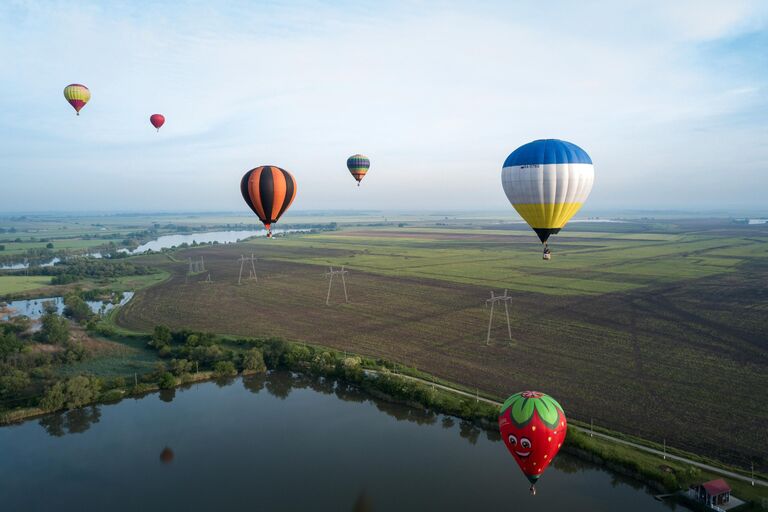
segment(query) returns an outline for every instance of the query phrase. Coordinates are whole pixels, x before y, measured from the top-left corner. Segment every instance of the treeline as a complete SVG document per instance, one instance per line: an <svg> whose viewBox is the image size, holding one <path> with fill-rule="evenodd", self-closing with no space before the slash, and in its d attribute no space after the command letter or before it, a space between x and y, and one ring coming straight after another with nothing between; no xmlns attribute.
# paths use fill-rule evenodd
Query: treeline
<svg viewBox="0 0 768 512"><path fill-rule="evenodd" d="M487 424L497 421L498 411L496 407L480 401L463 399L451 394L438 391L417 381L404 380L392 373L393 364L383 360L344 355L336 351L288 342L279 338L243 338L232 340L222 339L212 334L185 330L173 331L163 326L157 326L147 344L156 350L161 358L168 360L168 367L173 374L178 376L181 368L189 368L192 363L198 368L214 371L218 375L234 375L239 371L261 368L261 360L267 370L281 369L340 379L387 399L424 407L469 420L478 420Z"/></svg>
<svg viewBox="0 0 768 512"><path fill-rule="evenodd" d="M52 275L52 284L57 285L72 283L86 278L97 279L106 279L127 276L156 274L158 270L152 267L127 261L111 261L102 259L82 258L74 258L62 264L31 270L34 275Z"/></svg>

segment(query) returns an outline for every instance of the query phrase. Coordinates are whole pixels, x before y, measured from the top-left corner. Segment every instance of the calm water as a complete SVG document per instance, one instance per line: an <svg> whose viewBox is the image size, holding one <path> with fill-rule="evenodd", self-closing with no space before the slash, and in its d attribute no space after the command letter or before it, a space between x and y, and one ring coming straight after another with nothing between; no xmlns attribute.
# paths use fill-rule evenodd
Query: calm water
<svg viewBox="0 0 768 512"><path fill-rule="evenodd" d="M43 304L46 302L51 302L56 306L58 314L62 314L65 307L63 297L52 297L11 301L7 303L9 308L13 310L12 315L5 316L13 316L24 315L33 320L39 319L44 314L44 308ZM94 313L107 313L117 305L110 303L105 303L101 301L85 301ZM118 305L124 305L134 296L134 292L123 292L123 298Z"/></svg>
<svg viewBox="0 0 768 512"><path fill-rule="evenodd" d="M221 383L201 383L184 390L166 391L109 405L96 406L0 429L0 492L3 510L142 510L350 511L362 495L373 511L566 510L615 511L669 511L671 507L656 501L638 485L562 454L541 480L536 497L528 496L528 484L499 439L452 418L367 399L357 391L335 383L280 372Z"/></svg>
<svg viewBox="0 0 768 512"><path fill-rule="evenodd" d="M266 236L267 231L262 229L255 231L224 231L184 234L165 235L146 243L131 251L126 249L122 251L132 254L139 254L150 250L155 251L178 246L184 243L191 244L194 242L201 243L234 243L247 238L257 236ZM307 230L290 230L272 229L273 233L277 234L284 233L288 233Z"/></svg>
<svg viewBox="0 0 768 512"><path fill-rule="evenodd" d="M12 270L25 269L30 267L30 263L23 261L25 262L20 262L8 264L0 264L0 270ZM43 267L50 267L61 261L61 259L57 257L52 258L52 259L39 264L38 266Z"/></svg>

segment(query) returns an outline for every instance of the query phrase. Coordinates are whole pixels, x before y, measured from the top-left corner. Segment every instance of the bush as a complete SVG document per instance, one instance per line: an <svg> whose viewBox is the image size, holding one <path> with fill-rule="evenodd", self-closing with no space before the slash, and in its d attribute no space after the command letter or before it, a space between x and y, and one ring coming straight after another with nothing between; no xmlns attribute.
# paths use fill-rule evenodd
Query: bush
<svg viewBox="0 0 768 512"><path fill-rule="evenodd" d="M65 319L54 313L46 313L41 317L42 326L38 334L40 341L51 344L65 344L69 339L69 325Z"/></svg>
<svg viewBox="0 0 768 512"><path fill-rule="evenodd" d="M166 372L161 375L159 382L159 387L162 389L170 389L176 387L176 380L173 374L169 372Z"/></svg>
<svg viewBox="0 0 768 512"><path fill-rule="evenodd" d="M237 375L237 371L234 365L231 361L218 361L214 366L214 375L218 378L232 377Z"/></svg>
<svg viewBox="0 0 768 512"><path fill-rule="evenodd" d="M262 352L256 347L245 352L242 356L242 364L241 362L242 369L252 372L263 372L267 369Z"/></svg>

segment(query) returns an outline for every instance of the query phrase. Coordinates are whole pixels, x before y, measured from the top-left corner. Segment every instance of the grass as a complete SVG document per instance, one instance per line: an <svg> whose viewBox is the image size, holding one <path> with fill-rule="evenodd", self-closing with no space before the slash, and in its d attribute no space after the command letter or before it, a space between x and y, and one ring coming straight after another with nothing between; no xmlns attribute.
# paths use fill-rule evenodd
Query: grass
<svg viewBox="0 0 768 512"><path fill-rule="evenodd" d="M558 398L572 418L619 431L746 467L754 460L758 467L767 468L764 425L768 418L768 369L766 312L768 308L768 256L752 247L766 245L767 229L750 230L748 237L718 224L696 224L697 234L681 232L680 221L660 236L607 233L604 240L594 230L573 238L559 237L553 262L542 263L538 246L517 230L432 229L424 236L419 228L364 230L251 242L237 246L206 247L177 252L178 263L153 255L152 263L171 273L169 280L141 292L119 312L116 323L129 330L149 331L157 324L244 336L278 336L395 361L493 396L505 396L523 388L538 388ZM489 313L483 306L490 290L511 292L513 346L505 341L506 327L497 315L490 346L484 345ZM341 286L333 290L331 306L324 306L328 282L321 277L328 264L348 266L351 304L343 304ZM237 286L238 255L255 251L260 282ZM185 277L185 257L204 255L214 283L199 283L205 276ZM739 247L747 249L733 256L721 253Z"/></svg>
<svg viewBox="0 0 768 512"><path fill-rule="evenodd" d="M43 287L49 285L51 280L51 276L23 276L10 275L6 276L0 276L0 296L16 293L25 292Z"/></svg>

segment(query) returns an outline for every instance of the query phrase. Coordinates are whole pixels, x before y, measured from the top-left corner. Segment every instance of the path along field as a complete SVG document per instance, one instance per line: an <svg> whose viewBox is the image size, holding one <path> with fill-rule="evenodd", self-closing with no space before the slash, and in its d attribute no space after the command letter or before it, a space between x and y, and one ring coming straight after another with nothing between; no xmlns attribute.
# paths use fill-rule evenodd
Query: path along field
<svg viewBox="0 0 768 512"><path fill-rule="evenodd" d="M205 274L186 277L187 266L156 255L144 258L174 274L168 281L142 291L118 314L119 325L148 332L157 324L247 336L273 335L391 359L501 397L523 389L540 389L558 398L571 417L645 438L745 466L768 467L768 257L768 230L716 224L697 227L696 232L648 233L578 232L553 239L554 261L541 262L539 248L527 231L413 228L346 231L189 250L176 254L177 259L203 256L214 282L204 284ZM512 296L513 344L508 343L502 315L496 317L491 346L484 345L489 313L482 305L492 289L500 292L506 287ZM329 264L347 266L350 304L344 304L340 284L334 284L331 307L324 305L328 284L323 275ZM239 255L256 252L259 281L238 286Z"/></svg>

